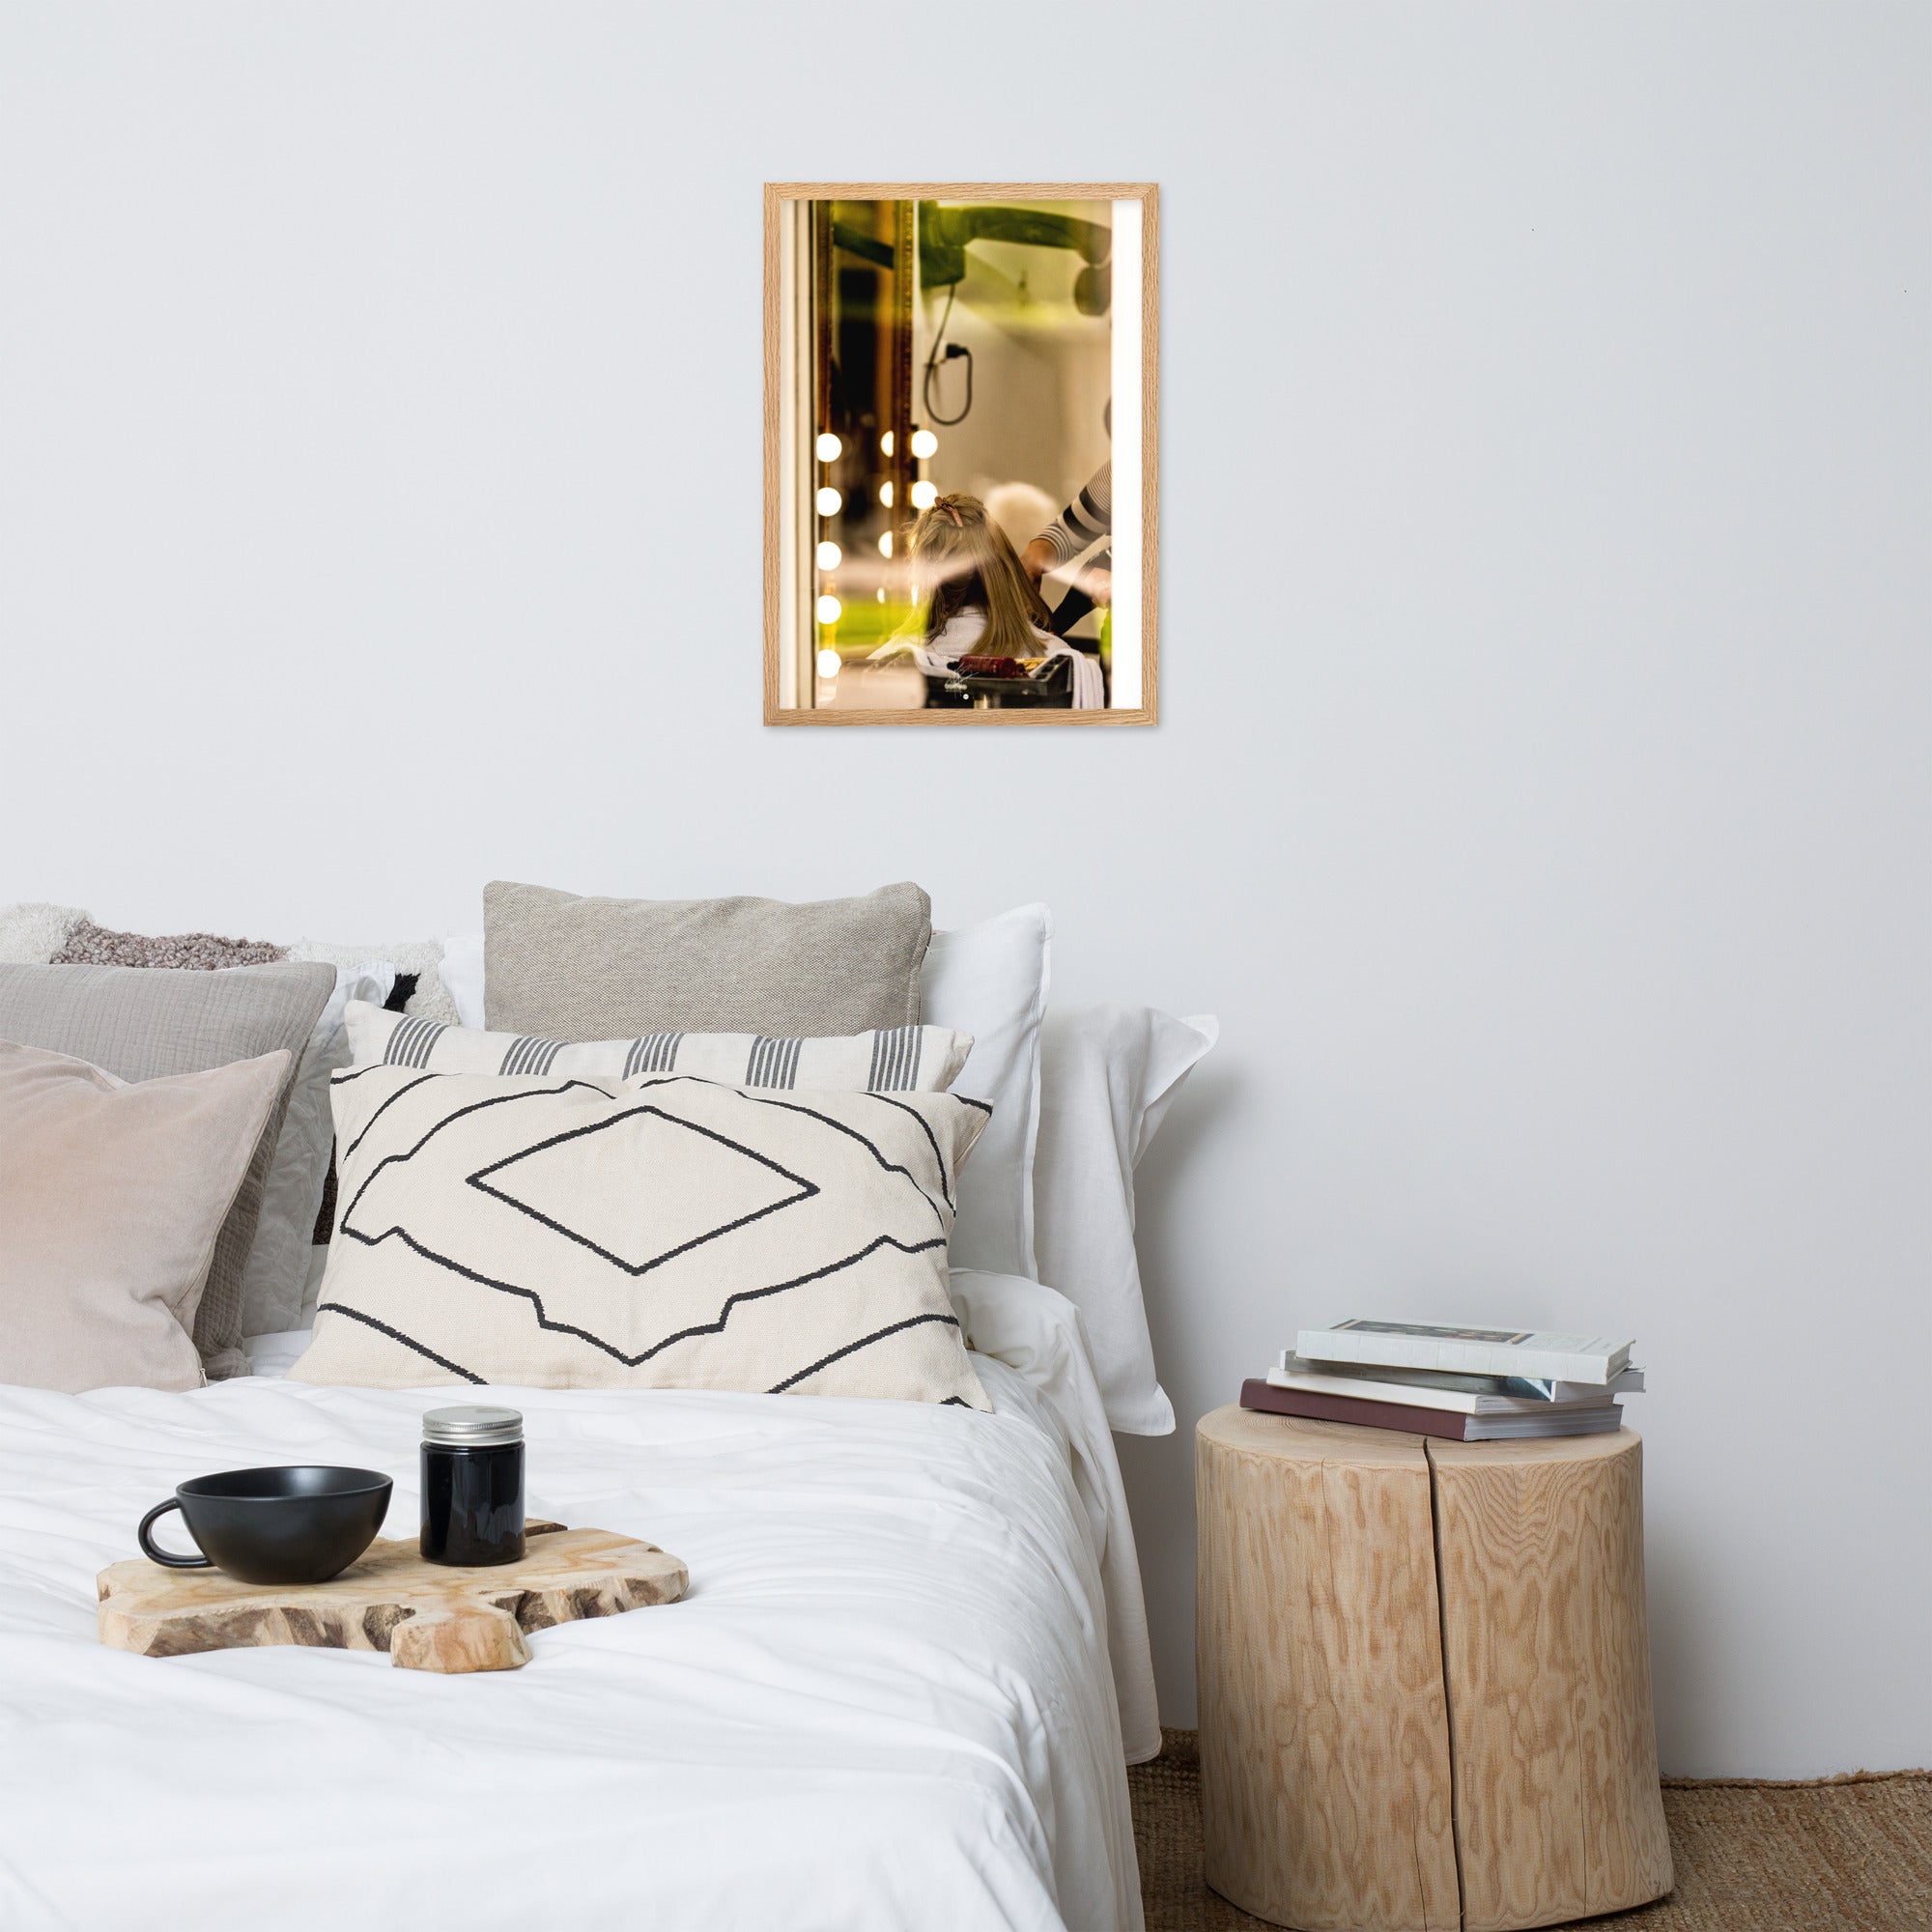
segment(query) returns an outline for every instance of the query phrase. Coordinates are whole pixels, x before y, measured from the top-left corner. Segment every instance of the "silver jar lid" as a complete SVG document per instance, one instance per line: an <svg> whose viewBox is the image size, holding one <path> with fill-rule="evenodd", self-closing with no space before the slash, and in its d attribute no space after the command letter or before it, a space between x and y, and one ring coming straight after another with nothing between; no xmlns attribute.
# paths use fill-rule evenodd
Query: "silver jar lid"
<svg viewBox="0 0 1932 1932"><path fill-rule="evenodd" d="M509 1407L478 1406L446 1407L426 1412L421 1420L425 1444L463 1447L513 1444L523 1441L523 1419L521 1412Z"/></svg>

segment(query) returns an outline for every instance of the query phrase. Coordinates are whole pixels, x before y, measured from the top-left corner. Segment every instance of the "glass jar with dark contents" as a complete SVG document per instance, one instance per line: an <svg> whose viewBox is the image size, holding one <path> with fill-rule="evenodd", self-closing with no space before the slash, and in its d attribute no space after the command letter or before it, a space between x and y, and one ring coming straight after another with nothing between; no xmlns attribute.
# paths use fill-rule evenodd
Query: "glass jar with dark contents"
<svg viewBox="0 0 1932 1932"><path fill-rule="evenodd" d="M524 1440L522 1413L505 1406L456 1406L425 1412L420 1456L421 1494L420 1554L428 1561L454 1566L489 1566L516 1561L525 1554Z"/></svg>

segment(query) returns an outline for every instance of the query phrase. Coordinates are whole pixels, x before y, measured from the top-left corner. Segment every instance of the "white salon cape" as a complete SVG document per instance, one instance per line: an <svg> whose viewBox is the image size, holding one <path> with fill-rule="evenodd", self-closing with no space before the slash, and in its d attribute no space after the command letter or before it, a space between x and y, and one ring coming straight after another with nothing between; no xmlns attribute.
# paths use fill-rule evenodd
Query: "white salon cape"
<svg viewBox="0 0 1932 1932"><path fill-rule="evenodd" d="M937 676L954 669L960 657L975 653L986 623L984 611L973 605L958 611L935 637L927 639L902 637L894 639L870 655L876 660L908 651L923 671ZM1072 706L1077 709L1100 709L1105 708L1104 680L1099 663L1048 633L1034 628L1033 635L1042 648L1039 655L1071 657L1072 661Z"/></svg>

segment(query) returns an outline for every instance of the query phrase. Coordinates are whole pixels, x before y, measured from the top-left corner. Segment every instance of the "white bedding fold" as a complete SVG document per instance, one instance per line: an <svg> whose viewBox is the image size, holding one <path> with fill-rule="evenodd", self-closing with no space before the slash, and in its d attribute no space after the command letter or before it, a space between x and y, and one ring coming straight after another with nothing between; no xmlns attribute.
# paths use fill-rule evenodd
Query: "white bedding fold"
<svg viewBox="0 0 1932 1932"><path fill-rule="evenodd" d="M1017 1370L1054 1406L1072 1447L1076 1482L1100 1563L1106 1597L1109 1649L1127 1763L1142 1763L1159 1753L1160 1735L1144 1595L1135 1543L1115 1447L1078 1307L1064 1295L1034 1281L956 1268L951 1275L952 1294L974 1349Z"/></svg>
<svg viewBox="0 0 1932 1932"><path fill-rule="evenodd" d="M95 1638L94 1574L130 1552L137 1516L185 1476L263 1461L338 1461L387 1469L398 1484L387 1531L407 1536L415 1522L417 1417L450 1391L371 1392L245 1378L182 1396L124 1389L75 1397L0 1388L0 1926L152 1928L529 1927L572 1919L713 1928L1136 1928L1142 1923L1110 1658L1131 1657L1139 1595L1111 1646L1101 1572L1133 1560L1103 1422L1097 1443L1055 1321L987 1276L955 1291L980 1347L1029 1352L1051 1396L1001 1360L981 1367L994 1414L898 1403L673 1392L499 1391L526 1413L532 1512L644 1537L685 1558L694 1582L684 1603L543 1633L525 1670L454 1680L396 1670L377 1655L266 1648L157 1661L105 1651Z"/></svg>
<svg viewBox="0 0 1932 1932"><path fill-rule="evenodd" d="M1150 1639L1136 1546L1107 1415L1078 1306L1057 1292L1025 1278L957 1267L951 1271L951 1291L974 1350L1013 1367L1041 1395L1057 1414L1071 1448L1074 1476L1101 1570L1106 1598L1109 1657L1117 1692L1126 1763L1141 1763L1158 1754L1160 1736ZM308 1329L252 1338L245 1345L257 1376L281 1376L312 1339Z"/></svg>

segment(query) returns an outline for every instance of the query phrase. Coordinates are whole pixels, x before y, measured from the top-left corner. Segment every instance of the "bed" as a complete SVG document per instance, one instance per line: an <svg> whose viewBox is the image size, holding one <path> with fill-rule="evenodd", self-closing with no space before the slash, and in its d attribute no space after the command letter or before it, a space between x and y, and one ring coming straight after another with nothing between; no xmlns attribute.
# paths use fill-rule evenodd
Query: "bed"
<svg viewBox="0 0 1932 1932"><path fill-rule="evenodd" d="M543 1633L523 1671L450 1679L396 1670L380 1655L264 1648L155 1661L97 1643L94 1576L131 1551L133 1523L185 1474L297 1458L382 1467L396 1479L388 1534L415 1524L417 1417L450 1391L308 1386L279 1379L293 1349L254 1344L255 1374L186 1393L0 1391L0 1700L10 1746L0 1756L0 1922L12 1932L66 1927L517 1927L626 1922L679 1928L1137 1928L1142 1920L1123 1765L1158 1747L1137 1570L1105 1417L1073 1306L1033 1282L957 1270L952 1283L992 1413L917 1403L676 1391L503 1390L526 1415L532 1513L646 1538L687 1560L693 1585L682 1603Z"/></svg>
<svg viewBox="0 0 1932 1932"><path fill-rule="evenodd" d="M231 963L179 942L97 931L87 948L133 946L126 964L49 957L46 907L0 908L0 1928L541 1928L588 1921L713 1928L1094 1928L1143 1924L1124 1770L1160 1747L1139 1573L1110 1430L1167 1431L1133 1252L1133 1163L1213 1027L1131 1009L1047 1011L1050 918L1039 904L935 935L916 886L810 906L711 900L687 933L684 902L592 900L497 882L484 895L500 945L270 948L271 959ZM690 1566L680 1602L541 1632L524 1669L455 1678L396 1669L384 1655L291 1646L139 1658L98 1642L96 1576L134 1552L134 1525L186 1477L261 1463L347 1463L395 1479L386 1533L414 1535L421 1416L473 1384L524 1411L531 1515L658 1543ZM839 973L800 974L800 946L831 920Z"/></svg>

